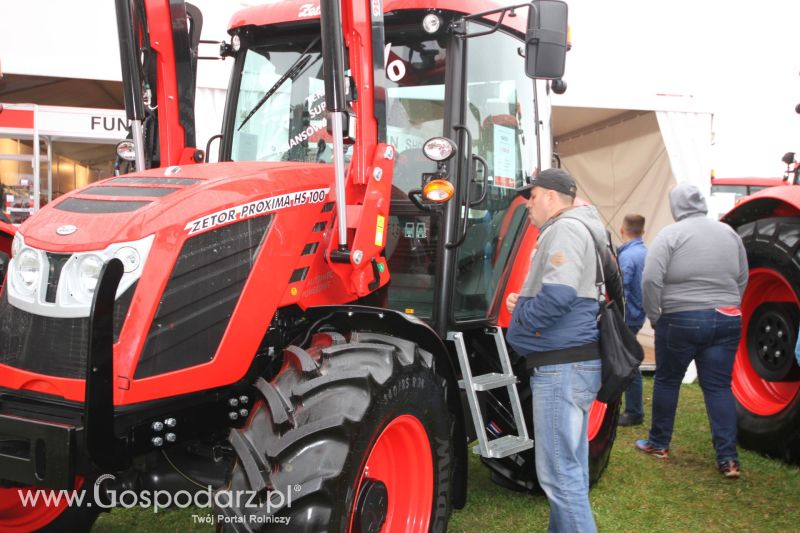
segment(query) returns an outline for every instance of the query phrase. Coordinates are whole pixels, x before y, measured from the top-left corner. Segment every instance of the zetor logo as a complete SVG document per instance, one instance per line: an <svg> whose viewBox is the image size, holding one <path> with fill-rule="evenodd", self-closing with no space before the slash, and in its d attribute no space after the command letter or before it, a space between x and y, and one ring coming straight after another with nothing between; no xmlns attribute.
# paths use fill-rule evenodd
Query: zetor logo
<svg viewBox="0 0 800 533"><path fill-rule="evenodd" d="M320 6L313 4L303 4L300 6L300 10L298 14L298 18L313 17L320 16Z"/></svg>
<svg viewBox="0 0 800 533"><path fill-rule="evenodd" d="M190 222L184 228L190 235L208 230L221 225L243 220L282 209L306 204L323 202L328 195L330 188L324 188L294 192L261 199L236 206L216 212Z"/></svg>

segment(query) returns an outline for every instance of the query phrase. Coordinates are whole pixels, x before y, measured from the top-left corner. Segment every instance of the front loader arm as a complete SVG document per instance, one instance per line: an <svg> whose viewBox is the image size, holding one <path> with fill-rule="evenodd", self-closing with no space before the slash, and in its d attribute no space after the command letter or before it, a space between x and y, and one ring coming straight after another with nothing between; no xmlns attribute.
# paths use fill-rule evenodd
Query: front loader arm
<svg viewBox="0 0 800 533"><path fill-rule="evenodd" d="M197 47L202 26L202 17L195 7L180 0L117 0L116 4L123 83L127 115L132 124L132 130L142 161L137 161L137 169L192 163L202 160L202 154L196 148L194 108L196 81ZM137 130L141 130L141 138L137 138Z"/></svg>
<svg viewBox="0 0 800 533"><path fill-rule="evenodd" d="M357 294L362 297L388 282L389 276L385 260L381 256L386 241L395 150L386 143L386 132L383 9L381 0L321 0L321 21L328 121L334 141L334 163L336 172L337 226L336 238L331 239L328 255L332 270ZM345 137L355 138L352 159L345 177L343 160ZM352 84L345 77L344 57L348 57ZM352 113L355 131L349 131Z"/></svg>

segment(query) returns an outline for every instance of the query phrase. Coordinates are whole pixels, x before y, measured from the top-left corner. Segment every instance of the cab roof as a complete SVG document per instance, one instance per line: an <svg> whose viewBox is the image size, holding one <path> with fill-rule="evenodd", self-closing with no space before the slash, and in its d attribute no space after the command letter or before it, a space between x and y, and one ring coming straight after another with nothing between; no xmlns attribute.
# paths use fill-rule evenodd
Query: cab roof
<svg viewBox="0 0 800 533"><path fill-rule="evenodd" d="M245 26L259 26L318 19L320 11L319 0L267 0L262 4L237 11L231 19L229 25L229 31ZM480 12L505 7L509 3L496 0L472 0L468 2L464 0L384 0L384 13L400 10L435 9L457 12L466 14ZM520 32L525 32L525 17L518 16L512 17L505 16L504 26ZM496 20L496 15L488 18Z"/></svg>

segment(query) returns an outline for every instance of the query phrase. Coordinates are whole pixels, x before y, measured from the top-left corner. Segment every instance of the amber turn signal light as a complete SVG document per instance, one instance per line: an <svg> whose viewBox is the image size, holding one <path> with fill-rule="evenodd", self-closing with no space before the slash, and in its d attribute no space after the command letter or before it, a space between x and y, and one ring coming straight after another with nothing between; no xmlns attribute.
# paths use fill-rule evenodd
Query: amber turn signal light
<svg viewBox="0 0 800 533"><path fill-rule="evenodd" d="M423 197L430 202L439 203L443 203L448 201L453 196L455 191L452 183L444 179L434 179L426 184L423 189Z"/></svg>

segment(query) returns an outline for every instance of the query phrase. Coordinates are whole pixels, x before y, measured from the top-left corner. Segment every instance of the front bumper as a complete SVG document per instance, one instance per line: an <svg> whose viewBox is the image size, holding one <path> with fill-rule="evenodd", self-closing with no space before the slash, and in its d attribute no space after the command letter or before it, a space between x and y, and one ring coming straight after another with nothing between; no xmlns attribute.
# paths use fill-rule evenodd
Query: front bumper
<svg viewBox="0 0 800 533"><path fill-rule="evenodd" d="M75 446L82 429L74 426L8 415L0 414L0 479L13 484L46 486L56 489L73 489L75 473Z"/></svg>

